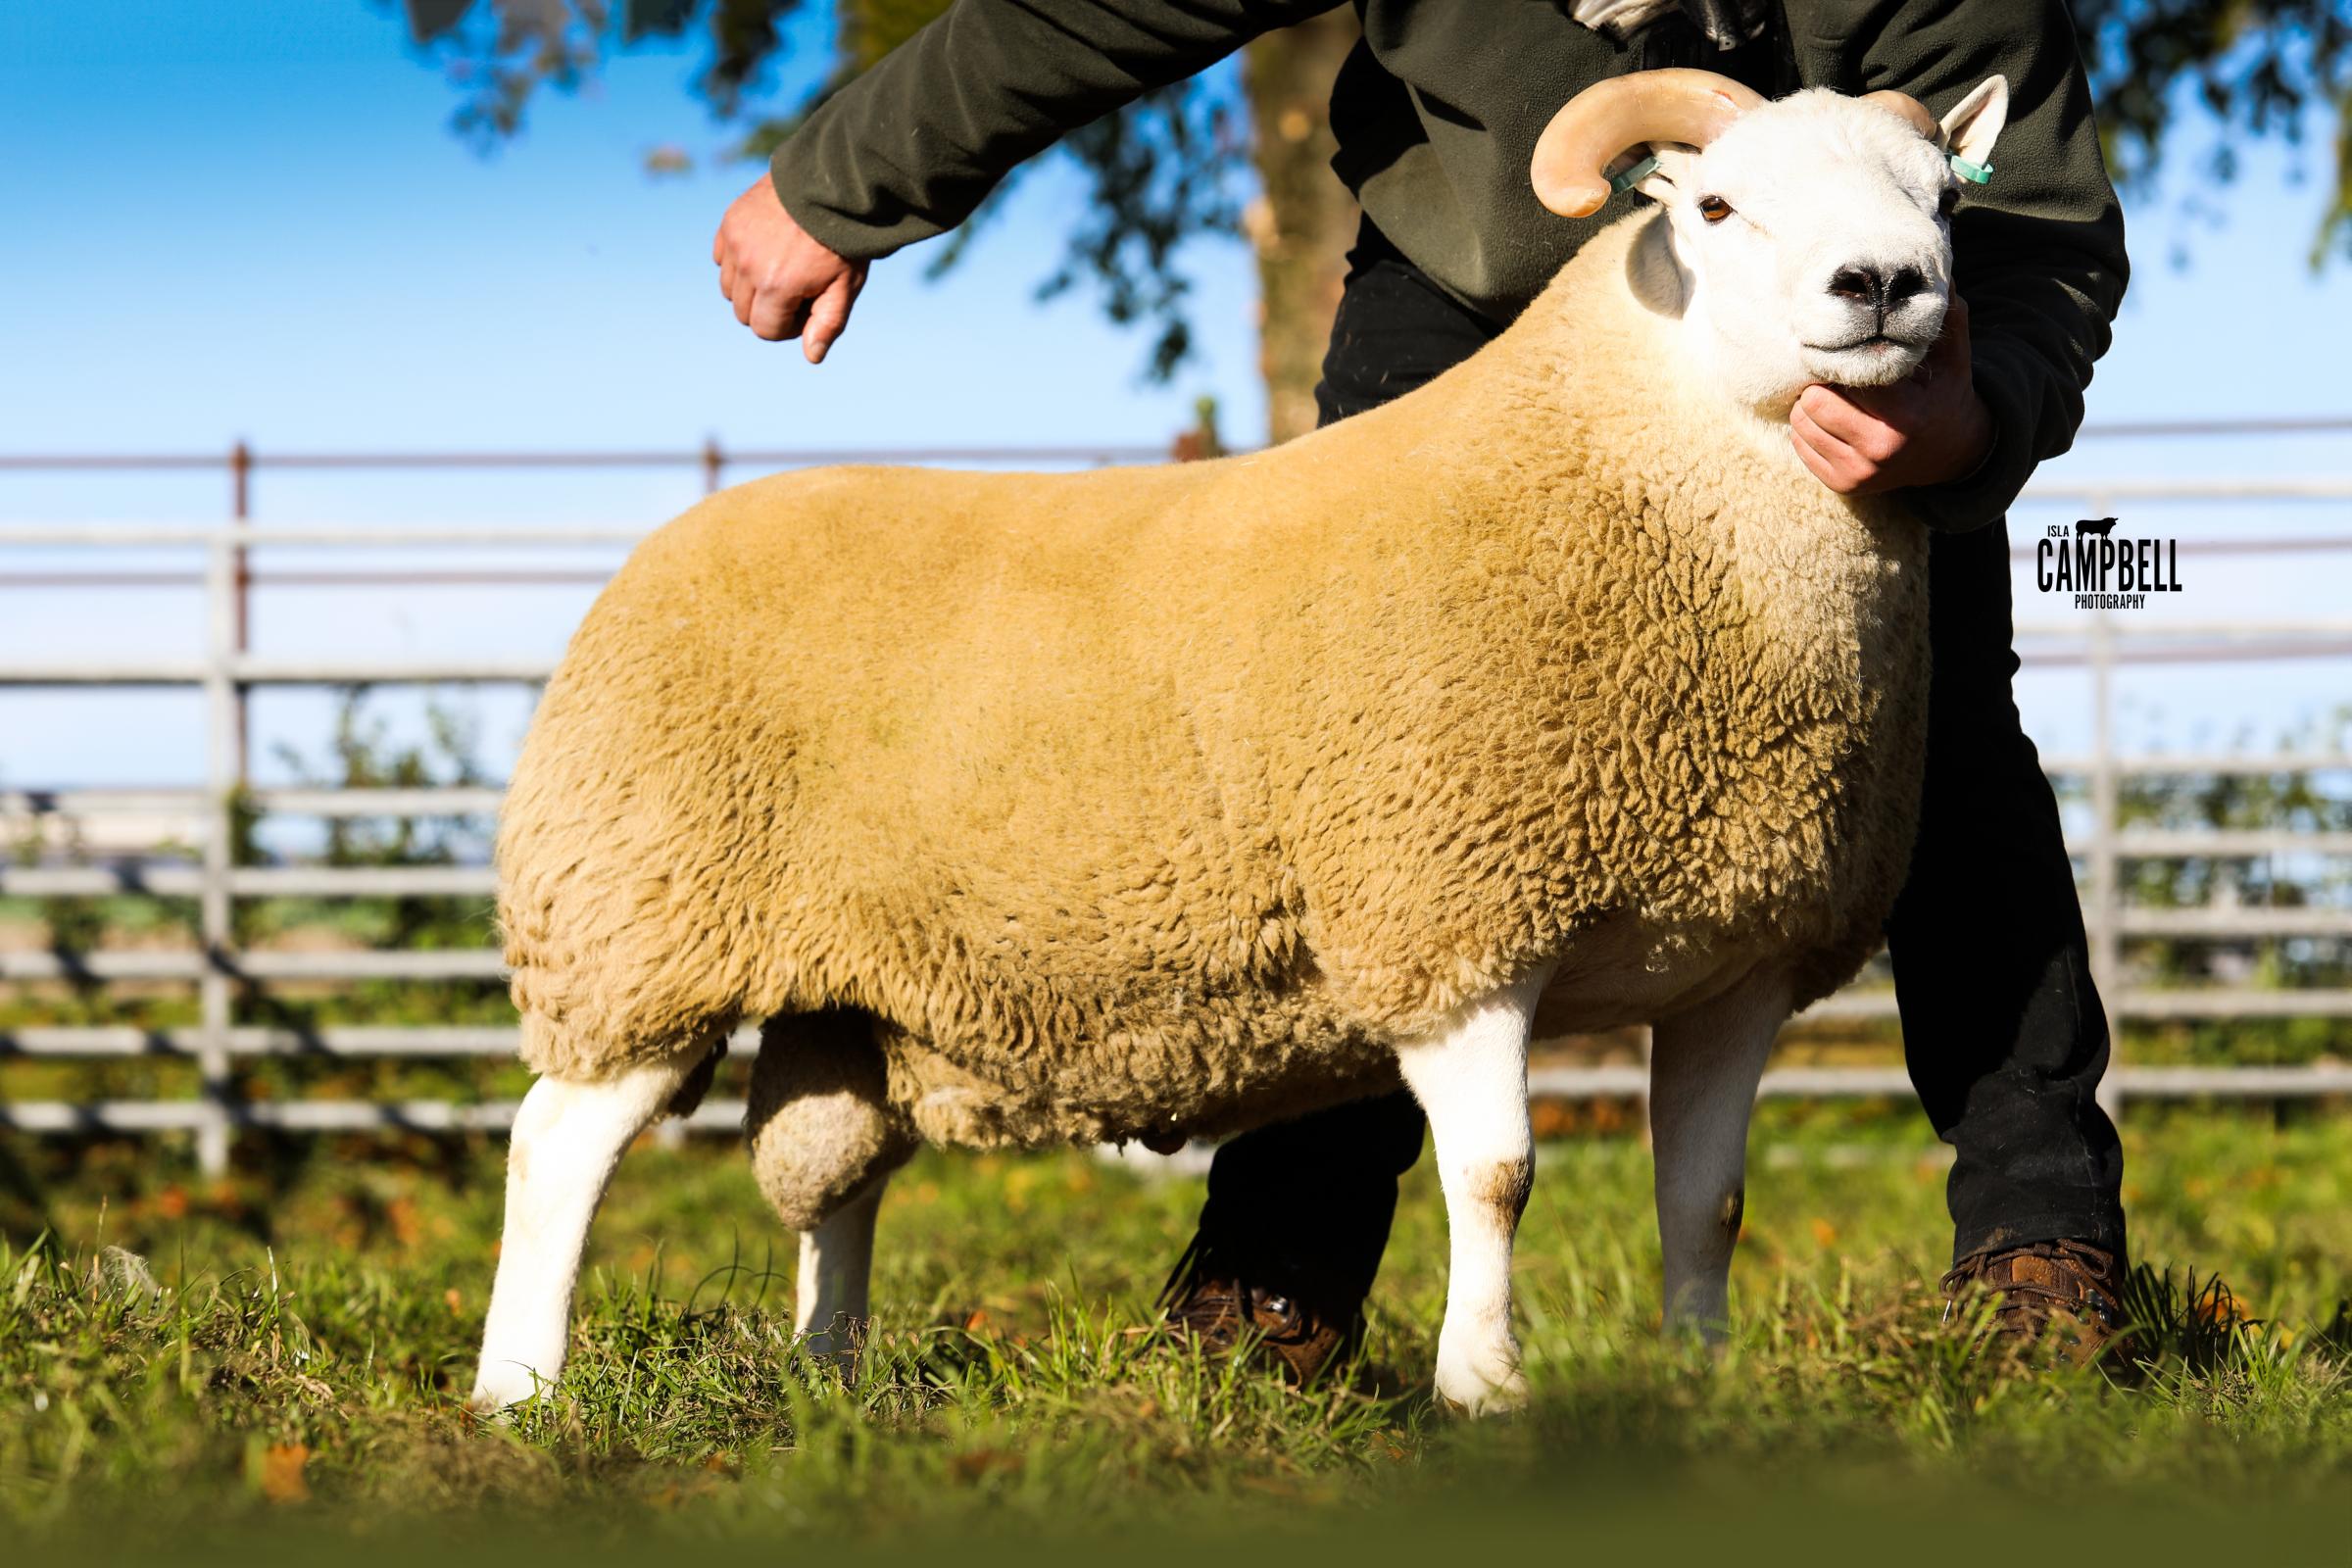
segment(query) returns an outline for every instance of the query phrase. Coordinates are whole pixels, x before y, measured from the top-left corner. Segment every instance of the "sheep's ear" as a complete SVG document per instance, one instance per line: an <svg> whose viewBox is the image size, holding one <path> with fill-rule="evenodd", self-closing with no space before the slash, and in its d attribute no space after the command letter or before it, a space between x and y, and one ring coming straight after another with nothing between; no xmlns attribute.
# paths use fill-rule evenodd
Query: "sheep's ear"
<svg viewBox="0 0 2352 1568"><path fill-rule="evenodd" d="M1990 167L1992 147L2006 122L2009 104L2009 88L2005 76L1996 74L1984 80L1939 122L1944 148L1952 156L1978 166Z"/></svg>

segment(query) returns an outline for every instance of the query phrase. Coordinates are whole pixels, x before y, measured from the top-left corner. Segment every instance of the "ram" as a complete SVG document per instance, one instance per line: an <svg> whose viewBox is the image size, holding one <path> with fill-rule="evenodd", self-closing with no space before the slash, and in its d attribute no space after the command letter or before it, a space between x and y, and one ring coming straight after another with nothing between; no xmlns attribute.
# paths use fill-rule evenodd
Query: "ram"
<svg viewBox="0 0 2352 1568"><path fill-rule="evenodd" d="M1938 122L1903 95L1806 92L1770 104L1719 75L1659 71L1603 82L1563 107L1537 147L1532 177L1546 206L1579 217L1635 184L1656 204L1594 234L1509 331L1465 364L1404 399L1259 455L1159 468L1038 476L849 467L774 477L717 494L646 540L597 602L545 692L500 825L501 910L533 1086L514 1129L506 1227L475 1397L504 1405L560 1372L584 1234L620 1152L656 1115L692 1103L730 1030L762 1019L749 1131L763 1189L804 1240L799 1327L825 1334L863 1316L875 1207L888 1172L922 1141L988 1147L1217 1136L1406 1083L1428 1110L1452 1241L1437 1391L1473 1410L1513 1401L1524 1388L1510 1318L1510 1246L1533 1178L1524 1057L1537 1004L1573 1028L1653 1024L1653 1118L1668 1320L1710 1329L1723 1318L1752 1097L1777 1024L1849 976L1873 948L1905 870L1919 792L1926 688L1926 535L1895 502L1835 496L1791 455L1785 419L1807 383L1883 384L1911 372L1939 332L1949 293L1954 159L1979 174L2007 109L1996 77Z"/></svg>

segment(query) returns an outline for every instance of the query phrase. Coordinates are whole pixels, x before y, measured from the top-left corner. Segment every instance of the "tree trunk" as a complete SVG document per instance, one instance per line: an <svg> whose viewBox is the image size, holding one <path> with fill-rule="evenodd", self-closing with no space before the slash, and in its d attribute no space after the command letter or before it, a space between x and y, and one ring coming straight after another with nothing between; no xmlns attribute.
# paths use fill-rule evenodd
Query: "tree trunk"
<svg viewBox="0 0 2352 1568"><path fill-rule="evenodd" d="M1260 280L1260 365L1268 392L1269 438L1278 444L1314 427L1314 395L1357 221L1357 204L1328 167L1336 145L1328 122L1328 102L1335 74L1360 34L1352 8L1343 8L1301 24L1259 37L1244 51L1243 78L1254 124L1254 158L1263 193L1247 214L1245 226L1256 252Z"/></svg>

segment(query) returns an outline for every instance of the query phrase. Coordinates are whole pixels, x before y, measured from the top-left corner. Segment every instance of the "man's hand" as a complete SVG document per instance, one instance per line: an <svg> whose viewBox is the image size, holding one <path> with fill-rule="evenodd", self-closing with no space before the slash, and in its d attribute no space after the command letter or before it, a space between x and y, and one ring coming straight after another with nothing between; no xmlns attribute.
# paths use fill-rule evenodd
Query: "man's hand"
<svg viewBox="0 0 2352 1568"><path fill-rule="evenodd" d="M1791 410L1789 424L1793 446L1806 467L1828 487L1841 494L1869 494L1958 479L1973 471L1990 449L1993 432L1991 415L1973 387L1966 303L1953 295L1940 336L1911 377L1884 387L1840 388L1818 384L1806 387Z"/></svg>
<svg viewBox="0 0 2352 1568"><path fill-rule="evenodd" d="M720 290L733 304L736 318L761 339L776 341L802 336L805 357L811 365L820 364L846 326L854 303L865 280L868 263L842 258L807 233L784 208L767 176L763 175L732 203L717 231L711 257L720 270Z"/></svg>

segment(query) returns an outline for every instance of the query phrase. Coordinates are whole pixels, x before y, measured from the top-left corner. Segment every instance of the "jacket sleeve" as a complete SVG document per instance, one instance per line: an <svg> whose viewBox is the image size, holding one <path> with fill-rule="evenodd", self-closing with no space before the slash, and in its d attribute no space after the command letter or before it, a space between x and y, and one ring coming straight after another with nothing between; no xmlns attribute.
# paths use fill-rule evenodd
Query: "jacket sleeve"
<svg viewBox="0 0 2352 1568"><path fill-rule="evenodd" d="M1060 136L1159 86L1203 70L1260 34L1334 8L1340 0L957 0L947 11L816 109L770 160L771 181L788 212L814 237L844 257L871 260L953 227L969 215L1007 172Z"/></svg>
<svg viewBox="0 0 2352 1568"><path fill-rule="evenodd" d="M1970 306L1974 383L1993 416L1995 442L1979 467L1963 479L1912 491L1909 498L1932 527L1972 530L2004 514L2039 462L2068 450L2081 420L2093 362L2105 352L2128 277L2123 220L2100 152L2090 97L2064 6L2053 0L1909 0L1881 7L1852 36L1863 38L1860 89L1893 88L1912 93L1940 118L1984 78L1999 73L2012 89L2009 118L1991 152L1992 181L1967 188L1952 222L1957 289Z"/></svg>

